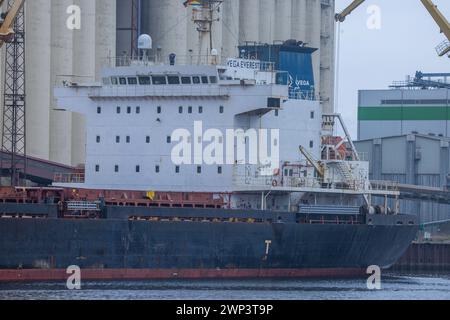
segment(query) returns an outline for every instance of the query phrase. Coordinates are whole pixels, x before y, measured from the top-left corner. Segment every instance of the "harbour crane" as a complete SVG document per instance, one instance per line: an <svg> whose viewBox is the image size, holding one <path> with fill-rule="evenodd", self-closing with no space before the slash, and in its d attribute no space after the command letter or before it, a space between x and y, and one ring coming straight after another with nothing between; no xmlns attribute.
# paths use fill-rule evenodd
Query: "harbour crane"
<svg viewBox="0 0 450 320"><path fill-rule="evenodd" d="M435 48L439 56L443 56L450 53L450 23L438 8L433 2L432 0L420 0L424 6L430 14L436 23L439 27L442 34L443 32L447 39ZM336 22L344 22L347 16L351 14L355 10L362 4L366 1L364 0L355 0L341 12L335 15Z"/></svg>
<svg viewBox="0 0 450 320"><path fill-rule="evenodd" d="M2 171L7 171L10 175L10 179L11 186L18 186L23 183L21 179L27 177L26 136L26 78L25 71L26 67L25 60L25 10L24 6L25 0L0 0L0 7L7 1L7 10L0 15L0 48L5 46L4 55L3 102L1 148L0 164Z"/></svg>
<svg viewBox="0 0 450 320"><path fill-rule="evenodd" d="M3 46L4 42L8 42L11 41L15 33L13 29L13 25L15 20L18 15L24 4L25 0L16 0L11 6L7 12L1 14L0 19L0 48ZM3 4L4 0L0 0L0 8Z"/></svg>

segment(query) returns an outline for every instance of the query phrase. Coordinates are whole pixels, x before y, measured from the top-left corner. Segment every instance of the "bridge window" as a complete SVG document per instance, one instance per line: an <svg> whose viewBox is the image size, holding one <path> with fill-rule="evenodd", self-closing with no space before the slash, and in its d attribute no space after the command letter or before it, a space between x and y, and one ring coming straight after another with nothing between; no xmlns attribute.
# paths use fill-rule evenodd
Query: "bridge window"
<svg viewBox="0 0 450 320"><path fill-rule="evenodd" d="M152 79L153 85L163 85L167 84L167 81L165 76L152 76Z"/></svg>
<svg viewBox="0 0 450 320"><path fill-rule="evenodd" d="M128 77L128 84L131 85L137 85L137 78L135 77Z"/></svg>
<svg viewBox="0 0 450 320"><path fill-rule="evenodd" d="M107 77L106 77L102 79L103 81L103 85L110 85L111 83L111 79Z"/></svg>
<svg viewBox="0 0 450 320"><path fill-rule="evenodd" d="M126 78L124 77L120 77L119 80L120 85L126 85L127 83Z"/></svg>
<svg viewBox="0 0 450 320"><path fill-rule="evenodd" d="M140 76L139 79L139 84L142 85L150 85L151 83L150 77L148 76Z"/></svg>
<svg viewBox="0 0 450 320"><path fill-rule="evenodd" d="M184 84L190 84L192 83L191 78L192 77L183 76L185 77L181 77L181 83Z"/></svg>
<svg viewBox="0 0 450 320"><path fill-rule="evenodd" d="M117 85L118 83L117 77L111 77L111 84L113 85Z"/></svg>
<svg viewBox="0 0 450 320"><path fill-rule="evenodd" d="M193 83L196 84L200 84L200 77L196 76L195 76L193 78L192 76Z"/></svg>
<svg viewBox="0 0 450 320"><path fill-rule="evenodd" d="M209 82L208 81L208 77L206 76L202 76L201 79L202 84L208 84Z"/></svg>
<svg viewBox="0 0 450 320"><path fill-rule="evenodd" d="M180 84L180 80L179 76L168 76L168 83L171 84L176 85Z"/></svg>
<svg viewBox="0 0 450 320"><path fill-rule="evenodd" d="M209 79L210 79L210 83L212 84L216 84L218 81L217 82L217 77L215 76L210 76Z"/></svg>

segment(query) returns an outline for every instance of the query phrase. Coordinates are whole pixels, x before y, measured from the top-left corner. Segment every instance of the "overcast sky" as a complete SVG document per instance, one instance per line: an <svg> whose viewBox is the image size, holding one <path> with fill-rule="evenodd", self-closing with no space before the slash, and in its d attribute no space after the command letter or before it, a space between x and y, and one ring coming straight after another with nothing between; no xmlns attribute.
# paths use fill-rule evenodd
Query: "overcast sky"
<svg viewBox="0 0 450 320"><path fill-rule="evenodd" d="M415 71L432 72L450 72L450 59L446 57L440 57L436 54L435 47L446 39L422 4L420 0L371 0L362 5L358 10L352 13L340 27L340 47L338 112L342 113L354 139L356 139L357 125L357 95L359 89L385 89L395 80L404 80L406 75L414 75ZM368 29L367 22L372 15L366 11L373 5L379 6L381 15L380 29ZM445 16L450 20L450 0L433 0ZM336 0L336 11L338 12L350 4L352 0Z"/></svg>

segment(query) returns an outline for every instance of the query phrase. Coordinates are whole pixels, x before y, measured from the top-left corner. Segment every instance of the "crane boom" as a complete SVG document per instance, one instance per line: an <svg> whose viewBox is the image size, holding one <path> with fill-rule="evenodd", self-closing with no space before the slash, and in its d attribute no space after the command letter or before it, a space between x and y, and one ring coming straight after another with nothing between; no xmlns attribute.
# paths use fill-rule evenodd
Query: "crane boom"
<svg viewBox="0 0 450 320"><path fill-rule="evenodd" d="M3 43L9 41L14 34L13 25L16 18L19 12L24 4L25 0L16 0L11 6L4 19L1 25L0 26L0 48L2 47ZM5 0L0 0L0 7L4 1Z"/></svg>
<svg viewBox="0 0 450 320"><path fill-rule="evenodd" d="M314 158L303 146L299 146L299 149L300 151L309 163L311 163L311 165L313 165L319 175L319 176L323 178L325 174L325 170L320 162L314 159Z"/></svg>
<svg viewBox="0 0 450 320"><path fill-rule="evenodd" d="M428 11L434 20L440 28L441 32L446 36L447 40L440 44L436 49L439 56L443 56L450 52L450 24L449 22L438 8L433 2L432 0L421 0L422 3ZM335 20L338 22L344 22L347 16L355 10L362 4L366 1L364 0L355 0L341 12L335 15Z"/></svg>
<svg viewBox="0 0 450 320"><path fill-rule="evenodd" d="M437 49L439 56L443 56L450 52L450 24L442 13L434 3L430 0L421 0L422 3L428 11L434 20L440 28L441 32L447 37L447 41L440 45Z"/></svg>
<svg viewBox="0 0 450 320"><path fill-rule="evenodd" d="M350 5L345 8L342 12L335 15L335 20L338 22L344 22L347 16L353 12L356 9L363 3L366 1L364 0L354 0Z"/></svg>

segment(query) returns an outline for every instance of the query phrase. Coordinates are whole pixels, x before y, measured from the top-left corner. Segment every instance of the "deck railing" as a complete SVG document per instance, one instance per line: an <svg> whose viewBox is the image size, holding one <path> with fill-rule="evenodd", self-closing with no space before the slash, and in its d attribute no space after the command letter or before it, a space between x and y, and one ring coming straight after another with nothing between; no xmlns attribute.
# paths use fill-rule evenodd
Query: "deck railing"
<svg viewBox="0 0 450 320"><path fill-rule="evenodd" d="M85 181L85 174L83 173L74 173L62 174L58 173L54 175L54 180L52 180L56 183L84 183Z"/></svg>

